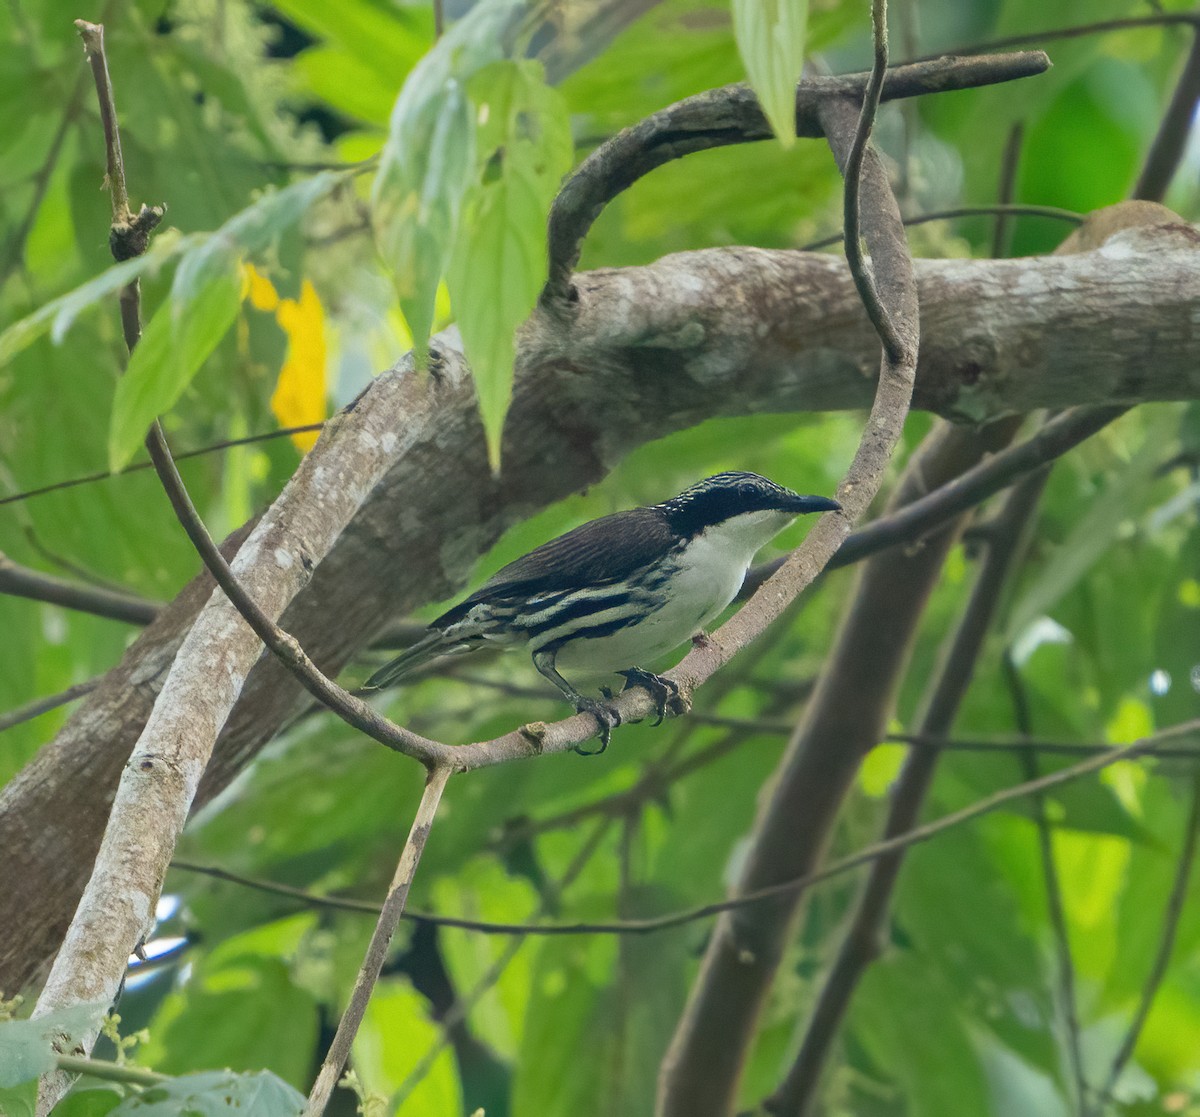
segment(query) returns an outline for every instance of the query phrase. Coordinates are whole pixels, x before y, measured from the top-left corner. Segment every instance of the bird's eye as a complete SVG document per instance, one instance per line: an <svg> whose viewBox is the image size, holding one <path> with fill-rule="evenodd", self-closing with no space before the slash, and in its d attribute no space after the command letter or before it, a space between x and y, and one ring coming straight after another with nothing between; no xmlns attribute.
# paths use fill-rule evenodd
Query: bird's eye
<svg viewBox="0 0 1200 1117"><path fill-rule="evenodd" d="M758 488L753 482L744 482L739 485L739 496L747 500L753 499L758 494Z"/></svg>

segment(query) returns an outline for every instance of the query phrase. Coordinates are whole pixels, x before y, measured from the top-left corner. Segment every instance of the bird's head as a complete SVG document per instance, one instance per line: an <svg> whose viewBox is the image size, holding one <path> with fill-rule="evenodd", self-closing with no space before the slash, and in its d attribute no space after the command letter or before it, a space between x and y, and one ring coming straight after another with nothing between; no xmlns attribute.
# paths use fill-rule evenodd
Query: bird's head
<svg viewBox="0 0 1200 1117"><path fill-rule="evenodd" d="M678 534L689 538L718 531L732 540L736 539L757 550L799 515L813 512L841 510L839 502L820 496L800 495L766 478L751 472L731 471L721 473L699 482L658 506L665 513L672 528Z"/></svg>

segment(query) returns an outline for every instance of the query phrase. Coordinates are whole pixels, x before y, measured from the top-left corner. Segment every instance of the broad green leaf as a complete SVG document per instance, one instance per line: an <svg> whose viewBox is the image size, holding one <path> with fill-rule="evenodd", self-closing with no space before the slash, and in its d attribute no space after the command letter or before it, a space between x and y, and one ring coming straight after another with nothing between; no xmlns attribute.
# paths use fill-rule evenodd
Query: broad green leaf
<svg viewBox="0 0 1200 1117"><path fill-rule="evenodd" d="M927 966L913 950L899 950L885 956L867 970L851 1004L847 1022L852 1044L860 1045L873 1064L881 1070L904 1101L903 1112L910 1117L944 1117L949 1114L988 1114L984 1073L961 1008L958 991L938 966Z"/></svg>
<svg viewBox="0 0 1200 1117"><path fill-rule="evenodd" d="M0 1088L0 1113L7 1117L35 1117L37 1089L37 1080L34 1078L15 1087L9 1088Z"/></svg>
<svg viewBox="0 0 1200 1117"><path fill-rule="evenodd" d="M54 1117L106 1117L123 1101L124 1093L116 1084L101 1088L77 1089L73 1090L54 1108ZM6 1117L18 1117L18 1114L9 1115L0 1102L0 1113L4 1113Z"/></svg>
<svg viewBox="0 0 1200 1117"><path fill-rule="evenodd" d="M368 0L339 0L339 4L331 5L322 0L280 0L272 6L326 47L311 48L298 56L302 59L313 50L332 50L356 60L379 83L388 83L393 96L406 62L424 52L432 31L432 9L430 5L379 4Z"/></svg>
<svg viewBox="0 0 1200 1117"><path fill-rule="evenodd" d="M378 244L393 274L399 302L418 352L424 354L432 327L437 286L447 266L473 158L473 136L470 106L458 81L449 81L438 104L423 107L429 119L426 128L416 121L403 125L412 135L409 140L386 145L373 193L373 211Z"/></svg>
<svg viewBox="0 0 1200 1117"><path fill-rule="evenodd" d="M733 23L737 44L751 84L776 135L784 147L790 147L795 141L795 90L803 66L809 0L732 0Z"/></svg>
<svg viewBox="0 0 1200 1117"><path fill-rule="evenodd" d="M464 88L473 73L513 52L527 6L520 0L481 0L466 17L454 24L410 73L396 101L372 194L373 223L379 248L393 274L399 300L419 355L424 355L432 324L437 285L446 271L455 242L463 199L474 176L474 115Z"/></svg>
<svg viewBox="0 0 1200 1117"><path fill-rule="evenodd" d="M53 1044L57 1035L79 1036L95 1028L107 1009L105 1005L89 1003L71 1006L34 1019L14 1020L0 1022L0 1088L12 1087L38 1077L55 1066L56 1056Z"/></svg>
<svg viewBox="0 0 1200 1117"><path fill-rule="evenodd" d="M631 936L618 942L601 938L552 938L541 941L534 967L531 996L514 1078L512 1110L513 1114L569 1114L573 1117L599 1117L610 1114L642 1114L650 1111L659 1065L685 999L689 933L675 931L653 936ZM659 888L632 889L623 897L630 913L668 910L676 900ZM606 902L597 898L594 910L598 916Z"/></svg>
<svg viewBox="0 0 1200 1117"><path fill-rule="evenodd" d="M231 1112L256 1117L296 1117L304 1111L306 1098L276 1076L266 1071L244 1074L227 1071L209 1071L180 1077L148 1088L126 1099L112 1111L112 1117L227 1117Z"/></svg>
<svg viewBox="0 0 1200 1117"><path fill-rule="evenodd" d="M479 71L467 87L480 123L477 140L480 175L465 202L462 229L452 260L448 281L467 358L472 368L493 471L499 468L501 434L512 391L516 330L533 308L546 275L545 228L550 205L574 152L564 100L544 84L537 63L500 62Z"/></svg>
<svg viewBox="0 0 1200 1117"><path fill-rule="evenodd" d="M441 1030L429 1017L429 1003L405 981L383 980L375 988L353 1047L353 1063L367 1092L388 1096L399 1090L425 1054L441 1045ZM461 1093L452 1050L444 1046L427 1073L406 1092L399 1111L420 1117L463 1113Z"/></svg>
<svg viewBox="0 0 1200 1117"><path fill-rule="evenodd" d="M152 422L174 404L236 318L241 300L242 283L239 258L227 253L222 260L207 251L195 268L179 269L170 299L152 316L116 389L108 445L110 469L120 470L132 459ZM178 289L188 292L185 297L177 297Z"/></svg>
<svg viewBox="0 0 1200 1117"><path fill-rule="evenodd" d="M267 191L252 204L234 215L213 234L211 252L218 254L232 245L240 249L243 255L253 256L267 249L286 231L305 217L311 208L339 183L346 181L346 174L335 171L323 171L278 190Z"/></svg>
<svg viewBox="0 0 1200 1117"><path fill-rule="evenodd" d="M128 464L153 420L174 404L234 321L241 301L242 284L241 255L262 252L308 211L339 177L327 171L264 196L231 219L179 262L169 300L152 317L116 389L109 439L109 467L116 471Z"/></svg>
<svg viewBox="0 0 1200 1117"><path fill-rule="evenodd" d="M70 292L46 303L35 312L19 320L0 333L0 365L5 363L48 330L56 343L60 342L78 315L140 276L154 274L184 251L201 243L202 237L177 238L164 235L156 240L143 256L116 264Z"/></svg>
<svg viewBox="0 0 1200 1117"><path fill-rule="evenodd" d="M473 1004L469 1020L473 1032L503 1059L512 1060L519 1042L521 1025L526 1016L531 973L532 950L521 950L510 956L511 938L446 928L439 934L439 946L455 988L469 991L486 983L491 987ZM432 907L439 913L467 918L511 922L519 922L534 919L539 899L528 881L509 874L495 859L474 858L458 872L445 875L434 882ZM498 979L489 978L489 973L499 960L504 960L503 971Z"/></svg>
<svg viewBox="0 0 1200 1117"><path fill-rule="evenodd" d="M68 293L50 301L0 333L0 366L48 330L57 345L80 314L140 277L156 275L165 266L179 259L181 276L176 277L173 293L191 298L214 269L221 271L232 247L237 246L248 256L262 251L309 210L342 176L333 172L323 172L279 191L270 191L211 234L174 235L169 231L155 238L147 252L140 257L117 263Z"/></svg>
<svg viewBox="0 0 1200 1117"><path fill-rule="evenodd" d="M297 983L287 960L296 956L301 938L314 922L311 915L304 913L261 925L220 944L208 955L193 959L193 973L186 987L170 991L150 1025L150 1041L138 1052L148 1065L169 1074L198 1071L215 1065L245 1072L266 1066L285 1080L299 1086L307 1081L318 1032L317 1007L311 993Z"/></svg>
<svg viewBox="0 0 1200 1117"><path fill-rule="evenodd" d="M1162 457L1162 447L1174 434L1178 419L1173 412L1163 409L1147 426L1144 445L1119 472L1113 472L1106 487L1096 495L1091 505L1013 607L1005 631L1005 643L1015 642L1035 619L1048 611L1070 590L1078 584L1120 537L1123 523L1139 520Z"/></svg>

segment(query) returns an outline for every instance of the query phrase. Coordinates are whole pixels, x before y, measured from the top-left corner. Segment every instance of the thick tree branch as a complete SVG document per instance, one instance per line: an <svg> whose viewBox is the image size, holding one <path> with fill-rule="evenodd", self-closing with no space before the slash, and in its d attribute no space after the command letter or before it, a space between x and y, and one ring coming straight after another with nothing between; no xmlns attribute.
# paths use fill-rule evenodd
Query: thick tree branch
<svg viewBox="0 0 1200 1117"><path fill-rule="evenodd" d="M120 784L96 866L38 1004L39 1013L102 995L115 998L126 958L147 931L143 900L152 908L172 851L219 733L236 699L237 687L257 656L257 646L221 609L225 599L214 596L185 641ZM222 590L252 631L314 695L360 729L424 762L439 790L450 770L463 770L577 744L595 731L586 715L453 752L388 724L360 701L327 680L295 639L275 625L274 617L288 598L264 583L262 565L256 572L258 588L244 587L215 546L191 504L156 422L146 444L177 514ZM881 169L874 163L864 191L877 226L868 231L881 281L896 323L884 330L885 358L868 427L840 492L847 517L860 516L878 489L907 412L916 365L916 293L898 214ZM787 565L704 647L681 665L685 695L754 637L814 578L849 530L845 519L822 532L820 523ZM380 967L367 964L311 1097L309 1113L320 1114L343 1063ZM117 135L100 29L81 24L103 102L110 166L114 168L114 236L127 210ZM845 155L841 146L850 104L830 101L822 110L823 127L837 132L831 143L855 174L849 189L854 190L886 60L886 48L877 57L873 99L864 106L855 140ZM141 336L137 290L132 284L122 302L122 317L130 350ZM627 721L651 711L649 694L618 698L617 709ZM136 840L142 843L139 871L114 889ZM304 568L303 555L276 547L274 566ZM46 1111L61 1093L62 1082L46 1085L38 1107ZM389 941L399 912L389 924L382 916L376 938ZM103 937L88 951L83 945L99 931ZM238 562L255 550L253 534ZM862 259L851 257L852 270L862 272ZM213 681L213 658L224 664Z"/></svg>

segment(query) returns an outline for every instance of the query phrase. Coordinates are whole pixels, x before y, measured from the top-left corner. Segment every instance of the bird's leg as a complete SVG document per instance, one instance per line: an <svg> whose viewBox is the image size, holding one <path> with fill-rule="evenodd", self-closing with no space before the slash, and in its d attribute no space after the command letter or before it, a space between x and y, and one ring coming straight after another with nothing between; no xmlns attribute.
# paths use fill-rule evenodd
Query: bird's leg
<svg viewBox="0 0 1200 1117"><path fill-rule="evenodd" d="M672 680L635 667L616 673L626 678L626 690L635 687L644 687L655 701L657 719L652 726L661 724L666 715L669 704L674 704L680 701L680 687Z"/></svg>
<svg viewBox="0 0 1200 1117"><path fill-rule="evenodd" d="M599 749L587 750L577 746L572 750L581 755L600 755L608 746L612 729L622 724L620 716L611 706L581 694L555 669L555 651L543 649L532 656L535 668L557 687L578 712L591 714L599 724L601 745Z"/></svg>

